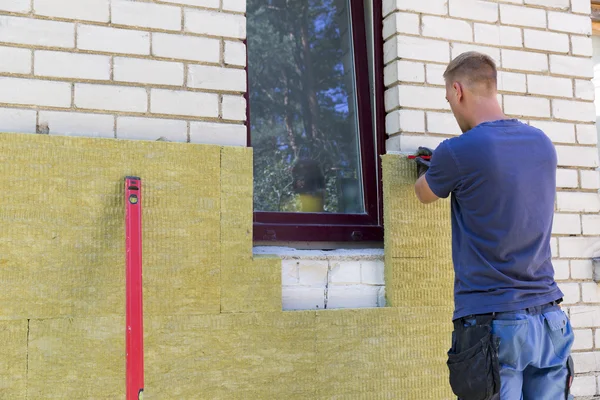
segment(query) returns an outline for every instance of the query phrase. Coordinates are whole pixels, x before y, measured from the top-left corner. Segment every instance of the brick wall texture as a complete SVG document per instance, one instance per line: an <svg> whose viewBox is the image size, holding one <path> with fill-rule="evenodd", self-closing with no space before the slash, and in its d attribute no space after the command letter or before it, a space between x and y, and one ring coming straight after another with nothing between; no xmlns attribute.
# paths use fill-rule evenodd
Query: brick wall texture
<svg viewBox="0 0 600 400"><path fill-rule="evenodd" d="M242 94L246 91L246 50L242 41L245 37L245 1L195 0L135 1L119 0L12 0L0 3L0 131L90 136L109 138L155 140L161 138L169 141L237 145L246 145L246 103Z"/></svg>
<svg viewBox="0 0 600 400"><path fill-rule="evenodd" d="M405 0L384 0L385 73L388 151L413 151L420 145L435 147L441 141L460 132L445 100L444 83L441 75L447 63L461 52L471 50L482 51L495 59L499 67L499 98L507 115L518 118L544 130L554 142L558 155L556 214L554 224L553 253L556 278L565 294L565 308L569 313L576 332L574 355L577 373L574 394L581 397L599 395L600 376L600 290L593 280L592 257L600 257L600 207L597 142L594 101L590 7L590 0L506 0L502 1L446 0L413 1Z"/></svg>

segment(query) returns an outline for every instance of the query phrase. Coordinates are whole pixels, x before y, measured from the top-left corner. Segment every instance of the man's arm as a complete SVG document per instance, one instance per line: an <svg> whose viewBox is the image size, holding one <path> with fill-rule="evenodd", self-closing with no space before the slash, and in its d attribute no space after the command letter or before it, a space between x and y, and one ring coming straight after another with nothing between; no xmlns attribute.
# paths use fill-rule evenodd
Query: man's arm
<svg viewBox="0 0 600 400"><path fill-rule="evenodd" d="M415 186L415 191L416 195L420 202L424 204L428 204L434 202L440 198L433 193L428 184L424 174L417 179Z"/></svg>

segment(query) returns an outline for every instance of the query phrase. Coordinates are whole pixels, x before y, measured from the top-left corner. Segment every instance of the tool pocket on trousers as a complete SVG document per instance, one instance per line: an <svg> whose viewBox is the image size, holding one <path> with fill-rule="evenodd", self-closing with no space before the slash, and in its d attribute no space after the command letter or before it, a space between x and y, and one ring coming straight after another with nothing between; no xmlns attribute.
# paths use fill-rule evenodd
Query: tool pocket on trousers
<svg viewBox="0 0 600 400"><path fill-rule="evenodd" d="M485 333L475 344L464 351L460 352L454 352L455 346L449 350L447 363L449 370L449 375L450 385L454 393L459 399L470 400L489 400L494 394L498 393L500 385L499 378L499 369L496 348L497 350L497 343L490 333Z"/></svg>
<svg viewBox="0 0 600 400"><path fill-rule="evenodd" d="M546 324L547 331L555 351L556 356L564 360L568 356L574 339L574 335L566 314L561 310L557 310L555 311L550 311L543 314Z"/></svg>
<svg viewBox="0 0 600 400"><path fill-rule="evenodd" d="M507 365L515 368L523 346L528 334L528 320L524 319L512 319L510 320L494 320L492 323L492 332L494 336L498 338L500 343L498 357L500 364Z"/></svg>

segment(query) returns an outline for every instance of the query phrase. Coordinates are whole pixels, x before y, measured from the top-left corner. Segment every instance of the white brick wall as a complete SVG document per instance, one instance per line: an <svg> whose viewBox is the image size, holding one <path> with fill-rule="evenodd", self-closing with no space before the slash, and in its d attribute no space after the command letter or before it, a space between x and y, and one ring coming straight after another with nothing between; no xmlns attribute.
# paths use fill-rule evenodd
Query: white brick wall
<svg viewBox="0 0 600 400"><path fill-rule="evenodd" d="M1 0L0 5L0 99L0 131L26 132L141 140L161 140L246 146L246 103L242 95L246 90L246 48L243 41L246 37L245 1L241 0L84 0Z"/></svg>
<svg viewBox="0 0 600 400"><path fill-rule="evenodd" d="M544 131L555 144L558 156L556 211L551 246L555 276L565 294L565 310L570 313L576 332L574 351L578 374L573 392L578 396L599 395L596 385L600 378L600 286L593 281L591 257L600 257L600 180L594 100L591 28L589 0L480 0L414 1L384 0L385 27L384 73L386 117L387 151L413 152L418 146L436 147L445 138L460 134L457 124L445 103L442 74L450 58L468 50L482 51L494 57L499 68L498 83L501 104L509 117L516 117Z"/></svg>

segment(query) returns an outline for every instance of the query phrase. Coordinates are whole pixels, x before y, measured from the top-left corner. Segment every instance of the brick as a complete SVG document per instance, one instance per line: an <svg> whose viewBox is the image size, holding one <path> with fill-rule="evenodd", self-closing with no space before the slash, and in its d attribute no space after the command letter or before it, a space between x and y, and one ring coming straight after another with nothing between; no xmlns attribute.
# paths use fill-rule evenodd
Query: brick
<svg viewBox="0 0 600 400"><path fill-rule="evenodd" d="M456 120L453 114L449 113L427 112L427 130L429 133L433 133L453 135L457 135L461 133L460 129Z"/></svg>
<svg viewBox="0 0 600 400"><path fill-rule="evenodd" d="M329 273L329 282L333 284L359 284L361 281L361 266L359 261L332 261Z"/></svg>
<svg viewBox="0 0 600 400"><path fill-rule="evenodd" d="M71 106L71 84L62 82L57 82L41 80L15 78L9 77L0 77L0 103L4 103L28 105L67 107Z"/></svg>
<svg viewBox="0 0 600 400"><path fill-rule="evenodd" d="M325 309L325 288L295 287L286 286L282 288L282 306L283 310L298 310L321 309Z"/></svg>
<svg viewBox="0 0 600 400"><path fill-rule="evenodd" d="M591 18L587 16L571 14L572 13L548 12L548 28L552 30L587 35L591 35L592 31Z"/></svg>
<svg viewBox="0 0 600 400"><path fill-rule="evenodd" d="M573 328L583 328L596 327L600 326L600 307L588 306L574 306L570 308L570 315L569 315Z"/></svg>
<svg viewBox="0 0 600 400"><path fill-rule="evenodd" d="M151 101L150 112L155 113L177 115L183 115L199 117L218 117L218 95L210 93L198 93L194 92L159 89L151 89Z"/></svg>
<svg viewBox="0 0 600 400"><path fill-rule="evenodd" d="M569 261L567 260L553 260L552 263L553 263L554 271L555 271L554 278L557 280L567 280L570 278Z"/></svg>
<svg viewBox="0 0 600 400"><path fill-rule="evenodd" d="M533 49L557 52L568 53L570 49L569 37L567 34L535 30L525 29L524 32L524 43L525 47Z"/></svg>
<svg viewBox="0 0 600 400"><path fill-rule="evenodd" d="M560 289L564 294L563 301L564 299L564 304L575 304L581 301L581 296L579 283L563 283L565 282L559 284Z"/></svg>
<svg viewBox="0 0 600 400"><path fill-rule="evenodd" d="M490 2L478 0L449 0L449 14L454 17L490 22L498 22L498 5Z"/></svg>
<svg viewBox="0 0 600 400"><path fill-rule="evenodd" d="M561 237L558 238L561 257L568 258L589 258L597 256L600 254L600 237Z"/></svg>
<svg viewBox="0 0 600 400"><path fill-rule="evenodd" d="M120 139L149 140L156 140L162 137L173 142L187 142L187 121L154 118L124 117L119 116L117 119L117 132L116 137Z"/></svg>
<svg viewBox="0 0 600 400"><path fill-rule="evenodd" d="M446 65L432 64L426 64L426 79L429 84L436 85L445 85L445 80L443 74L446 68Z"/></svg>
<svg viewBox="0 0 600 400"><path fill-rule="evenodd" d="M282 286L294 285L298 285L299 281L298 266L298 261L296 260L283 259L281 264L282 266Z"/></svg>
<svg viewBox="0 0 600 400"><path fill-rule="evenodd" d="M117 81L167 85L173 85L182 86L184 81L184 67L182 63L160 61L120 57L115 57L113 69L114 71L114 80Z"/></svg>
<svg viewBox="0 0 600 400"><path fill-rule="evenodd" d="M397 82L425 82L425 68L424 64L410 61L397 61L385 67L384 72L384 83L386 87L388 87Z"/></svg>
<svg viewBox="0 0 600 400"><path fill-rule="evenodd" d="M426 36L450 40L471 41L473 40L473 32L470 24L463 20L454 19L431 16L422 16L422 34Z"/></svg>
<svg viewBox="0 0 600 400"><path fill-rule="evenodd" d="M523 42L521 29L514 27L476 23L474 25L474 36L475 42L493 45L512 47L523 47Z"/></svg>
<svg viewBox="0 0 600 400"><path fill-rule="evenodd" d="M452 43L451 47L452 49L452 58L454 59L459 55L464 52L471 51L476 51L485 54L489 55L495 62L497 66L500 66L500 49L492 47L483 46L468 44L456 43Z"/></svg>
<svg viewBox="0 0 600 400"><path fill-rule="evenodd" d="M237 69L196 65L190 65L188 68L188 86L194 88L241 92L246 92L246 72L242 69Z"/></svg>
<svg viewBox="0 0 600 400"><path fill-rule="evenodd" d="M570 391L573 396L588 396L596 394L596 376L576 376L573 381L573 385Z"/></svg>
<svg viewBox="0 0 600 400"><path fill-rule="evenodd" d="M574 330L574 334L575 338L573 345L572 350L588 350L593 348L593 333L591 329L582 329L578 330Z"/></svg>
<svg viewBox="0 0 600 400"><path fill-rule="evenodd" d="M581 180L581 184L582 188L587 189L600 189L600 174L598 170L587 171L581 170L580 173Z"/></svg>
<svg viewBox="0 0 600 400"><path fill-rule="evenodd" d="M593 71L593 64L591 58L576 57L556 55L550 55L550 70L553 74L566 75L572 77L578 77L591 78L594 76Z"/></svg>
<svg viewBox="0 0 600 400"><path fill-rule="evenodd" d="M517 116L544 117L550 117L550 101L544 98L525 96L506 95L504 98L504 112L510 115Z"/></svg>
<svg viewBox="0 0 600 400"><path fill-rule="evenodd" d="M571 8L572 12L577 13L582 13L588 15L592 14L591 13L591 2L588 0L571 0Z"/></svg>
<svg viewBox="0 0 600 400"><path fill-rule="evenodd" d="M13 43L40 46L46 46L66 48L73 48L75 44L74 24L65 22L47 21L21 17L7 16L0 16L0 42Z"/></svg>
<svg viewBox="0 0 600 400"><path fill-rule="evenodd" d="M37 50L34 55L34 74L38 76L65 77L63 78L110 80L110 57L108 56L49 51Z"/></svg>
<svg viewBox="0 0 600 400"><path fill-rule="evenodd" d="M400 85L388 90L385 92L386 102L386 106L395 104L400 107L423 108L427 109L450 110L450 108L445 98L445 89L442 88L404 85Z"/></svg>
<svg viewBox="0 0 600 400"><path fill-rule="evenodd" d="M129 87L110 85L82 84L75 84L75 106L79 108L118 111L143 112L147 112L147 91L143 88Z"/></svg>
<svg viewBox="0 0 600 400"><path fill-rule="evenodd" d="M555 143L575 143L575 128L574 124L570 123L566 123L544 120L546 121L531 121L530 125L535 127L541 130Z"/></svg>
<svg viewBox="0 0 600 400"><path fill-rule="evenodd" d="M86 21L109 22L109 0L87 0L83 1L79 0L33 0L34 13L39 15Z"/></svg>
<svg viewBox="0 0 600 400"><path fill-rule="evenodd" d="M226 146L247 146L247 126L240 124L212 123L207 122L191 122L190 127L190 143L215 144Z"/></svg>
<svg viewBox="0 0 600 400"><path fill-rule="evenodd" d="M542 6L548 8L553 8L565 10L569 9L570 5L570 1L568 0L524 0L525 5L533 5Z"/></svg>
<svg viewBox="0 0 600 400"><path fill-rule="evenodd" d="M358 285L354 285L350 286L337 286L329 287L327 297L327 308L330 309L355 308L361 308L378 307L379 301L379 295L381 288L376 286Z"/></svg>
<svg viewBox="0 0 600 400"><path fill-rule="evenodd" d="M328 268L329 264L328 261L316 260L298 260L299 283L300 285L309 286L325 287L327 283L328 273Z"/></svg>
<svg viewBox="0 0 600 400"><path fill-rule="evenodd" d="M585 144L596 145L598 141L598 132L596 124L577 124L577 135L578 143Z"/></svg>
<svg viewBox="0 0 600 400"><path fill-rule="evenodd" d="M245 12L246 10L246 1L234 0L223 0L223 4L222 9L224 10L236 12Z"/></svg>
<svg viewBox="0 0 600 400"><path fill-rule="evenodd" d="M588 100L592 101L595 100L595 89L592 81L588 80L581 80L575 79L575 97L584 100Z"/></svg>
<svg viewBox="0 0 600 400"><path fill-rule="evenodd" d="M558 168L556 175L556 184L557 188L578 188L578 177L577 170L566 169Z"/></svg>
<svg viewBox="0 0 600 400"><path fill-rule="evenodd" d="M215 36L242 39L246 38L246 18L243 16L198 9L185 9L185 31L190 32Z"/></svg>
<svg viewBox="0 0 600 400"><path fill-rule="evenodd" d="M364 284L381 285L385 284L384 271L384 264L383 260L364 260L360 262L361 268L361 282Z"/></svg>
<svg viewBox="0 0 600 400"><path fill-rule="evenodd" d="M29 13L31 10L31 0L0 0L0 10L18 13Z"/></svg>
<svg viewBox="0 0 600 400"><path fill-rule="evenodd" d="M528 92L532 94L538 94L550 96L565 97L573 97L573 85L571 79L564 78L560 78L538 75L532 75L527 75L528 88Z"/></svg>
<svg viewBox="0 0 600 400"><path fill-rule="evenodd" d="M588 56L590 57L593 56L593 51L592 38L585 36L579 36L571 35L571 46L573 55Z"/></svg>
<svg viewBox="0 0 600 400"><path fill-rule="evenodd" d="M425 115L424 111L416 110L396 110L386 115L386 133L389 135L401 132L425 132Z"/></svg>
<svg viewBox="0 0 600 400"><path fill-rule="evenodd" d="M150 53L150 37L148 32L143 32L139 31L87 25L79 25L77 33L77 46L79 49L114 53L124 53L145 55Z"/></svg>
<svg viewBox="0 0 600 400"><path fill-rule="evenodd" d="M539 72L548 72L548 56L544 54L523 51L502 49L502 64L503 68L521 70Z"/></svg>
<svg viewBox="0 0 600 400"><path fill-rule="evenodd" d="M583 234L590 235L600 235L600 215L582 215Z"/></svg>
<svg viewBox="0 0 600 400"><path fill-rule="evenodd" d="M393 151L412 152L416 151L419 146L425 146L434 149L447 137L419 135L408 135L404 134L402 135L394 136L386 141L386 148L389 151Z"/></svg>
<svg viewBox="0 0 600 400"><path fill-rule="evenodd" d="M220 40L208 38L179 35L174 34L156 33L152 33L152 55L159 57L196 61L217 63L220 59Z"/></svg>
<svg viewBox="0 0 600 400"><path fill-rule="evenodd" d="M105 114L95 114L75 112L65 112L47 111L41 110L39 113L39 123L48 125L50 135L82 136L91 137L114 138L114 116Z"/></svg>
<svg viewBox="0 0 600 400"><path fill-rule="evenodd" d="M598 153L596 148L592 147L564 146L555 146L558 154L558 164L561 166L589 167L596 168L598 165Z"/></svg>
<svg viewBox="0 0 600 400"><path fill-rule="evenodd" d="M197 6L201 7L217 9L220 7L219 2L221 0L161 0L164 2L176 4L181 5L186 5Z"/></svg>
<svg viewBox="0 0 600 400"><path fill-rule="evenodd" d="M420 32L420 22L418 14L396 12L384 18L383 25L383 39L385 40L398 33L405 33L418 35Z"/></svg>
<svg viewBox="0 0 600 400"><path fill-rule="evenodd" d="M384 59L387 64L397 58L409 59L422 61L445 62L449 62L449 42L417 37L411 37L399 35L385 42L384 47Z"/></svg>
<svg viewBox="0 0 600 400"><path fill-rule="evenodd" d="M595 121L595 107L593 102L589 102L570 100L562 100L556 99L552 101L552 108L553 116L558 119L586 122L591 122Z"/></svg>
<svg viewBox="0 0 600 400"><path fill-rule="evenodd" d="M225 65L246 66L246 47L243 42L233 41L225 41L225 46L224 61Z"/></svg>
<svg viewBox="0 0 600 400"><path fill-rule="evenodd" d="M571 268L571 275L572 279L589 280L593 279L593 265L591 260L570 260Z"/></svg>
<svg viewBox="0 0 600 400"><path fill-rule="evenodd" d="M576 214L558 214L558 213L554 215L552 234L581 234L581 220L580 215Z"/></svg>
<svg viewBox="0 0 600 400"><path fill-rule="evenodd" d="M111 21L113 24L169 30L176 30L178 31L182 29L182 12L180 7L135 1L123 0L112 0L111 7Z"/></svg>
<svg viewBox="0 0 600 400"><path fill-rule="evenodd" d="M600 352L579 352L572 354L574 365L575 363L575 371L577 374L584 373L595 372L600 371Z"/></svg>
<svg viewBox="0 0 600 400"><path fill-rule="evenodd" d="M12 108L0 108L0 132L26 133L36 133L36 111Z"/></svg>
<svg viewBox="0 0 600 400"><path fill-rule="evenodd" d="M525 93L527 89L526 74L501 71L498 71L497 78L497 86L499 91Z"/></svg>
<svg viewBox="0 0 600 400"><path fill-rule="evenodd" d="M546 14L545 10L526 7L503 4L500 4L500 20L502 24L525 26L544 28L546 27Z"/></svg>
<svg viewBox="0 0 600 400"><path fill-rule="evenodd" d="M600 211L600 196L596 193L561 192L557 192L557 200L558 210L562 211L581 212L596 212Z"/></svg>
<svg viewBox="0 0 600 400"><path fill-rule="evenodd" d="M239 121L246 121L246 110L247 106L245 98L241 96L232 96L224 95L222 101L222 117L225 119Z"/></svg>
<svg viewBox="0 0 600 400"><path fill-rule="evenodd" d="M447 4L447 0L429 0L426 2L422 2L411 0L384 0L383 5L383 14L384 16L396 10L405 11L420 12L428 14L445 15L448 13Z"/></svg>
<svg viewBox="0 0 600 400"><path fill-rule="evenodd" d="M27 74L31 73L31 55L32 51L28 49L17 48L0 46L0 60L3 60L0 64L0 72Z"/></svg>

